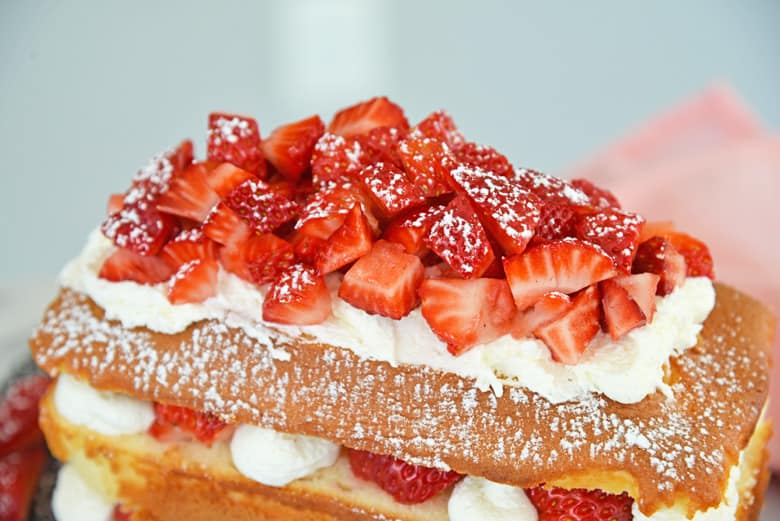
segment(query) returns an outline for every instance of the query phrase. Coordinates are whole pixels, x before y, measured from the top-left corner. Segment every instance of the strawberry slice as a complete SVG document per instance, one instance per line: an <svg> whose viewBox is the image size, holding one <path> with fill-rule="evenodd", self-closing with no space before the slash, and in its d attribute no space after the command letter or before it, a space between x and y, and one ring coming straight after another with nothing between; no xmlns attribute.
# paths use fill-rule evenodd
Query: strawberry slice
<svg viewBox="0 0 780 521"><path fill-rule="evenodd" d="M571 309L573 305L570 297L564 293L556 292L550 292L542 296L533 307L518 313L514 321L511 332L512 336L517 339L528 337L537 329L558 319Z"/></svg>
<svg viewBox="0 0 780 521"><path fill-rule="evenodd" d="M361 203L360 196L348 185L326 187L311 195L306 202L295 225L296 239L292 242L296 244L305 237L314 237L326 240L343 224L347 215L355 205Z"/></svg>
<svg viewBox="0 0 780 521"><path fill-rule="evenodd" d="M50 380L47 376L39 375L33 375L17 381L11 386L0 404L0 418L2 418L0 425L0 457L5 457L14 452L43 443L43 436L38 425L38 418L39 402L48 387Z"/></svg>
<svg viewBox="0 0 780 521"><path fill-rule="evenodd" d="M403 245L407 253L413 254L421 257L429 251L424 241L433 225L443 215L446 205L441 204L415 210L396 218L385 227L383 236L385 240Z"/></svg>
<svg viewBox="0 0 780 521"><path fill-rule="evenodd" d="M25 521L28 517L33 496L37 488L38 481L47 459L47 453L44 446L35 446L22 451L12 453L0 459L0 518L4 521Z"/></svg>
<svg viewBox="0 0 780 521"><path fill-rule="evenodd" d="M660 237L654 237L642 243L638 246L632 269L632 273L653 273L660 276L657 288L657 294L663 296L668 294L683 283L686 277L687 269L686 259L675 247L670 240Z"/></svg>
<svg viewBox="0 0 780 521"><path fill-rule="evenodd" d="M126 195L124 207L119 211L109 216L101 225L101 232L119 248L126 248L140 255L147 256L152 256L157 254L171 235L175 232L177 225L175 218L157 210L155 200L147 197L129 203Z"/></svg>
<svg viewBox="0 0 780 521"><path fill-rule="evenodd" d="M181 265L169 282L167 297L172 304L195 303L201 302L216 295L216 290L218 270L218 265L215 260L203 258L193 260Z"/></svg>
<svg viewBox="0 0 780 521"><path fill-rule="evenodd" d="M409 180L404 172L391 163L379 162L363 168L358 175L361 184L364 188L370 199L379 210L381 214L388 217L393 216L401 212L425 204L425 198L413 183Z"/></svg>
<svg viewBox="0 0 780 521"><path fill-rule="evenodd" d="M191 229L182 231L166 244L160 255L173 269L177 269L182 265L190 261L198 259L216 259L216 244L204 234L202 228L193 228Z"/></svg>
<svg viewBox="0 0 780 521"><path fill-rule="evenodd" d="M370 225L357 203L347 215L342 226L332 234L325 245L317 254L315 261L315 266L319 272L324 275L345 266L367 254L372 248L372 234Z"/></svg>
<svg viewBox="0 0 780 521"><path fill-rule="evenodd" d="M506 157L493 148L485 145L481 145L471 142L463 144L454 150L454 154L456 159L465 165L474 168L478 168L493 173L497 176L511 178L513 175L514 169Z"/></svg>
<svg viewBox="0 0 780 521"><path fill-rule="evenodd" d="M261 234L271 232L280 226L296 217L300 211L300 206L286 194L274 189L267 183L258 179L250 179L236 187L225 200L225 204L233 210L256 232Z"/></svg>
<svg viewBox="0 0 780 521"><path fill-rule="evenodd" d="M295 258L293 247L290 243L272 234L265 234L257 236L252 236L242 245L244 261L251 280L260 285L270 283L277 279L282 272L294 264Z"/></svg>
<svg viewBox="0 0 780 521"><path fill-rule="evenodd" d="M411 135L399 143L398 150L404 169L409 177L423 194L427 197L433 197L453 191L448 185L447 180L450 171L457 165L447 145L436 139Z"/></svg>
<svg viewBox="0 0 780 521"><path fill-rule="evenodd" d="M458 196L449 203L440 218L432 225L424 243L464 278L476 278L481 276L493 262L495 257L487 235L476 214L467 200L464 196Z"/></svg>
<svg viewBox="0 0 780 521"><path fill-rule="evenodd" d="M141 284L155 284L166 281L174 274L174 270L161 256L142 256L130 250L119 248L104 261L98 274L99 278L114 282L131 281Z"/></svg>
<svg viewBox="0 0 780 521"><path fill-rule="evenodd" d="M644 220L640 215L613 208L605 208L589 214L577 216L574 225L575 233L578 238L602 248L614 261L619 270L625 273L630 273L633 260L635 254Z"/></svg>
<svg viewBox="0 0 780 521"><path fill-rule="evenodd" d="M523 254L509 257L504 260L504 270L518 309L522 311L531 306L545 294L554 291L570 294L599 281L612 277L617 274L613 261L597 247L573 239L566 239L561 241L545 243L528 248Z"/></svg>
<svg viewBox="0 0 780 521"><path fill-rule="evenodd" d="M587 346L600 330L600 296L597 284L580 292L574 297L571 309L556 320L538 328L534 332L549 348L553 359L562 363L572 365L577 363Z"/></svg>
<svg viewBox="0 0 780 521"><path fill-rule="evenodd" d="M296 264L283 271L270 287L263 303L263 320L277 323L295 325L309 325L318 324L324 321L330 316L332 308L330 294L323 278L314 268L303 264Z"/></svg>
<svg viewBox="0 0 780 521"><path fill-rule="evenodd" d="M217 206L213 208L203 224L203 231L206 236L218 243L224 245L231 245L243 242L253 233L250 228L239 215L228 206L225 202L221 202Z"/></svg>
<svg viewBox="0 0 780 521"><path fill-rule="evenodd" d="M438 140L446 144L452 150L457 149L465 143L465 139L456 126L451 116L444 111L436 111L431 114L417 124L417 126L410 132L416 136L420 136Z"/></svg>
<svg viewBox="0 0 780 521"><path fill-rule="evenodd" d="M386 97L376 97L369 100L344 109L335 114L328 128L328 132L346 137L364 134L377 127L398 127L406 130L410 127L402 109Z"/></svg>
<svg viewBox="0 0 780 521"><path fill-rule="evenodd" d="M308 264L313 265L320 250L326 246L327 240L313 236L303 235L295 238L298 240L293 240L295 256L299 260Z"/></svg>
<svg viewBox="0 0 780 521"><path fill-rule="evenodd" d="M213 113L209 115L207 138L207 159L219 163L228 162L253 174L262 179L266 178L266 166L262 151L260 147L261 139L258 125L255 119L240 115L221 113Z"/></svg>
<svg viewBox="0 0 780 521"><path fill-rule="evenodd" d="M201 163L192 165L171 180L170 189L159 197L157 204L157 210L170 214L190 219L199 223L203 222L211 210L220 200L218 195L207 182L207 168Z"/></svg>
<svg viewBox="0 0 780 521"><path fill-rule="evenodd" d="M149 434L161 441L167 441L171 439L174 431L195 439L204 444L210 446L229 425L213 414L197 411L183 407L154 402L155 419L149 429Z"/></svg>
<svg viewBox="0 0 780 521"><path fill-rule="evenodd" d="M387 162L399 167L403 167L398 150L398 145L407 135L407 130L396 127L377 127L368 132L365 136L358 136L357 138L361 143L369 156L372 163L379 162Z"/></svg>
<svg viewBox="0 0 780 521"><path fill-rule="evenodd" d="M124 194L111 194L107 203L107 215L109 216L118 213L123 208L124 204Z"/></svg>
<svg viewBox="0 0 780 521"><path fill-rule="evenodd" d="M633 499L625 493L618 495L610 494L600 490L567 489L555 488L547 489L539 487L526 490L526 494L538 511L538 521L633 521L632 511Z"/></svg>
<svg viewBox="0 0 780 521"><path fill-rule="evenodd" d="M311 167L314 184L321 187L327 187L334 183L338 183L347 178L355 177L363 167L370 163L371 153L355 138L347 138L326 132L316 143L311 158Z"/></svg>
<svg viewBox="0 0 780 521"><path fill-rule="evenodd" d="M454 355L460 354L472 346L489 342L509 332L516 312L511 293L505 280L498 279L479 278L470 280L442 279L425 279L419 289L422 305L422 315L438 338L447 344L447 349Z"/></svg>
<svg viewBox="0 0 780 521"><path fill-rule="evenodd" d="M206 180L211 188L220 198L224 199L238 186L249 180L256 179L255 175L228 162L219 165L206 174Z"/></svg>
<svg viewBox="0 0 780 521"><path fill-rule="evenodd" d="M642 311L637 302L631 298L627 291L613 279L609 279L600 282L599 284L602 295L602 306L604 314L604 320L608 331L613 340L617 340L630 331L647 323L645 315Z"/></svg>
<svg viewBox="0 0 780 521"><path fill-rule="evenodd" d="M249 240L249 238L244 242L237 242L220 247L217 255L219 264L227 271L250 283L255 282L251 272L249 270L246 257L246 245Z"/></svg>
<svg viewBox="0 0 780 521"><path fill-rule="evenodd" d="M424 269L419 257L404 252L403 246L380 240L374 244L370 252L356 261L354 265L346 273L339 289L339 296L354 306L373 314L399 319L407 315L418 303L417 290L424 278Z"/></svg>
<svg viewBox="0 0 780 521"><path fill-rule="evenodd" d="M610 279L625 290L633 301L637 303L647 323L651 323L653 319L656 308L656 294L658 285L660 280L660 276L652 273L642 273L638 274L620 276Z"/></svg>
<svg viewBox="0 0 780 521"><path fill-rule="evenodd" d="M664 235L685 259L687 268L686 275L690 277L694 277L705 276L711 279L715 279L714 272L713 260L708 248L703 242L689 235L679 232L669 232Z"/></svg>
<svg viewBox="0 0 780 521"><path fill-rule="evenodd" d="M351 468L354 475L361 479L374 482L399 502L405 504L420 504L448 488L458 481L462 476L454 471L441 471L436 469L413 465L388 455L381 455L352 449L348 449L348 455Z"/></svg>
<svg viewBox="0 0 780 521"><path fill-rule="evenodd" d="M315 115L305 119L276 128L261 144L261 148L266 158L277 170L284 177L294 182L298 181L303 173L308 169L315 145L324 133L325 129L324 124L319 116Z"/></svg>
<svg viewBox="0 0 780 521"><path fill-rule="evenodd" d="M611 208L620 209L621 206L616 196L608 190L598 187L586 179L578 178L570 181L570 185L586 194L590 202L590 205L599 208Z"/></svg>
<svg viewBox="0 0 780 521"><path fill-rule="evenodd" d="M522 253L533 236L539 222L543 205L537 196L519 186L510 179L501 174L478 167L460 166L450 172L451 179L459 191L463 191L479 214L482 222L507 254Z"/></svg>
<svg viewBox="0 0 780 521"><path fill-rule="evenodd" d="M537 195L544 203L540 223L536 233L541 239L556 240L573 236L573 224L578 208L590 206L590 200L587 195L564 180L535 171L527 169L520 169L515 172L515 180L522 187Z"/></svg>
<svg viewBox="0 0 780 521"><path fill-rule="evenodd" d="M669 233L676 231L672 221L651 221L645 223L639 238L639 242L641 243L653 237L662 237Z"/></svg>

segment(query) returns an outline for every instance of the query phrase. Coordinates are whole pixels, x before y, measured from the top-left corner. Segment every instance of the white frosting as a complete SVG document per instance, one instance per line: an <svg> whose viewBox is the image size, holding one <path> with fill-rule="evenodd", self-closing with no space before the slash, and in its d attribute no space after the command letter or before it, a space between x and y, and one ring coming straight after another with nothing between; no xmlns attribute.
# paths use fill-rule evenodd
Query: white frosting
<svg viewBox="0 0 780 521"><path fill-rule="evenodd" d="M262 319L263 290L223 270L219 274L217 295L200 304L171 305L166 299L164 284L150 286L127 282L113 283L97 278L102 261L113 251L113 245L97 230L92 233L83 253L66 266L61 275L63 285L88 295L106 310L106 317L119 320L127 327L144 326L163 333L177 333L193 322L204 319L224 320L229 326L242 327L250 336L267 343L271 335L286 336L293 339L304 333L321 342L346 348L365 358L387 361L392 364L422 365L475 379L480 390L491 388L500 396L505 385L526 387L555 403L574 400L590 393L601 393L618 402L635 403L657 390L671 392L663 383L664 366L673 354L677 354L694 345L702 324L714 305L715 295L711 281L706 278L690 278L670 295L657 299L657 311L652 324L636 329L614 343L607 334L600 333L577 365L570 366L554 362L546 346L540 341L532 338L517 340L507 335L488 344L477 346L457 357L451 355L429 327L418 308L402 319L396 320L369 314L348 304L337 296L340 275L330 275L327 281L332 291L333 313L323 324L298 327L265 323ZM289 359L288 353L277 349L277 358Z"/></svg>
<svg viewBox="0 0 780 521"><path fill-rule="evenodd" d="M231 455L235 466L241 474L255 481L270 486L281 487L295 480L309 475L319 469L331 466L336 462L340 451L340 446L316 437L283 433L250 425L240 425L236 429L230 444Z"/></svg>
<svg viewBox="0 0 780 521"><path fill-rule="evenodd" d="M113 517L114 504L109 502L85 482L72 464L65 464L59 471L51 503L54 516L57 521L111 521Z"/></svg>
<svg viewBox="0 0 780 521"><path fill-rule="evenodd" d="M537 511L523 490L519 488L490 481L482 478L467 476L454 486L448 504L448 513L450 521L537 521L538 517Z"/></svg>
<svg viewBox="0 0 780 521"><path fill-rule="evenodd" d="M149 402L138 400L125 395L95 389L88 384L78 380L67 374L61 374L58 378L54 394L54 403L59 413L71 423L82 426L99 433L107 435L117 435L142 433L148 430L154 420L153 405Z"/></svg>

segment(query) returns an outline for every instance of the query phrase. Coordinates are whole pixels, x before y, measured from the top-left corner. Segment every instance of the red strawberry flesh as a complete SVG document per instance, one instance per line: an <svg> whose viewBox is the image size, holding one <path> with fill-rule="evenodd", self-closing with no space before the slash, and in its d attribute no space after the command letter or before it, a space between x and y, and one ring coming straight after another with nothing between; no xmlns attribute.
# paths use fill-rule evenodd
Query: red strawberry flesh
<svg viewBox="0 0 780 521"><path fill-rule="evenodd" d="M173 428L190 435L202 443L210 445L228 425L215 415L178 406L159 403L154 404L155 419L149 430L150 434L159 439L169 432Z"/></svg>
<svg viewBox="0 0 780 521"><path fill-rule="evenodd" d="M593 285L577 294L573 300L572 307L558 319L539 328L534 332L548 347L554 360L567 364L572 365L577 363L588 345L600 330L600 296L597 285Z"/></svg>
<svg viewBox="0 0 780 521"><path fill-rule="evenodd" d="M265 181L250 179L235 188L225 200L225 204L233 210L257 233L268 233L296 217L300 210L299 205L287 195L275 190Z"/></svg>
<svg viewBox="0 0 780 521"><path fill-rule="evenodd" d="M384 216L390 217L412 208L421 206L425 203L425 199L417 187L409 180L404 172L390 163L379 162L368 166L362 169L358 176L360 181L374 204Z"/></svg>
<svg viewBox="0 0 780 521"><path fill-rule="evenodd" d="M526 490L527 495L538 511L538 521L633 521L632 509L633 500L625 493L618 495L610 494L600 490L567 489L555 488L546 489L541 487Z"/></svg>
<svg viewBox="0 0 780 521"><path fill-rule="evenodd" d="M314 268L301 264L295 264L282 272L270 287L263 304L263 319L270 322L294 325L309 325L321 323L329 317L332 311L330 294L323 278Z"/></svg>
<svg viewBox="0 0 780 521"><path fill-rule="evenodd" d="M279 127L272 132L262 143L261 147L266 158L282 176L294 182L298 181L302 175L309 167L315 144L323 134L325 130L324 123L317 115Z"/></svg>
<svg viewBox="0 0 780 521"><path fill-rule="evenodd" d="M612 279L608 279L599 283L602 296L602 306L604 314L604 321L607 327L607 330L613 340L617 340L630 331L647 323L645 315L636 301L633 300L626 290Z"/></svg>
<svg viewBox="0 0 780 521"><path fill-rule="evenodd" d="M28 517L33 496L37 488L38 481L47 459L47 453L44 446L38 445L7 455L0 460L0 518L4 521L25 521Z"/></svg>
<svg viewBox="0 0 780 521"><path fill-rule="evenodd" d="M686 277L687 267L685 258L668 239L660 237L654 237L642 243L638 246L632 269L632 273L654 273L660 277L657 289L657 294L663 296L669 294L683 283Z"/></svg>
<svg viewBox="0 0 780 521"><path fill-rule="evenodd" d="M575 220L575 232L578 238L598 246L611 256L618 268L625 273L630 273L633 260L645 220L639 215L617 209L605 208L589 214L578 216Z"/></svg>
<svg viewBox="0 0 780 521"><path fill-rule="evenodd" d="M33 375L17 381L11 386L0 404L0 457L4 457L12 453L43 442L43 436L38 425L38 418L39 402L49 385L51 379L42 375Z"/></svg>
<svg viewBox="0 0 780 521"><path fill-rule="evenodd" d="M409 126L403 111L400 107L385 97L376 97L369 100L344 109L335 114L327 130L331 133L347 137L364 134L378 127L399 127L405 129Z"/></svg>
<svg viewBox="0 0 780 521"><path fill-rule="evenodd" d="M170 187L165 193L161 194L157 202L157 209L162 212L190 219L199 223L203 222L211 210L220 200L219 196L211 187L207 181L207 171L205 166L201 164L193 164L170 181Z"/></svg>
<svg viewBox="0 0 780 521"><path fill-rule="evenodd" d="M455 158L465 165L474 168L479 168L486 171L491 172L498 176L505 177L511 177L514 171L513 167L505 156L491 147L469 142L462 145L454 149Z"/></svg>
<svg viewBox="0 0 780 521"><path fill-rule="evenodd" d="M114 282L132 281L141 284L155 284L166 281L176 272L162 256L142 256L130 250L119 248L104 261L98 274L99 278Z"/></svg>
<svg viewBox="0 0 780 521"><path fill-rule="evenodd" d="M346 217L343 224L332 234L322 249L319 250L315 259L315 267L323 275L334 271L351 263L365 255L372 249L372 233L368 221L357 203L350 211Z"/></svg>
<svg viewBox="0 0 780 521"><path fill-rule="evenodd" d="M211 113L209 117L207 156L209 160L220 163L229 162L263 179L266 175L266 164L260 146L261 141L259 129L256 121L252 118L235 114L217 113Z"/></svg>
<svg viewBox="0 0 780 521"><path fill-rule="evenodd" d="M201 302L216 295L216 291L218 271L218 266L216 260L203 258L190 261L181 266L169 281L168 290L168 299L172 304L195 303Z"/></svg>

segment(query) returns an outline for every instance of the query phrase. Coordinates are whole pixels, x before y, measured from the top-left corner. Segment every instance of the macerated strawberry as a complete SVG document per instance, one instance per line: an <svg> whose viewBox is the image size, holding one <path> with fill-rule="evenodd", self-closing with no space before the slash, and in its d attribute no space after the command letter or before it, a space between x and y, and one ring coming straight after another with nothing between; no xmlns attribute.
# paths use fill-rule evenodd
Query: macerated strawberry
<svg viewBox="0 0 780 521"><path fill-rule="evenodd" d="M107 215L112 215L117 213L123 208L124 204L124 194L111 194L107 203Z"/></svg>
<svg viewBox="0 0 780 521"><path fill-rule="evenodd" d="M541 217L542 203L539 198L527 190L520 187L510 179L501 174L478 167L461 165L450 172L450 178L459 191L464 193L480 216L481 221L507 254L522 253L533 236Z"/></svg>
<svg viewBox="0 0 780 521"><path fill-rule="evenodd" d="M157 199L157 210L170 214L190 219L199 223L203 222L213 207L220 201L220 197L207 182L207 170L204 165L198 163L190 166L171 180L169 189Z"/></svg>
<svg viewBox="0 0 780 521"><path fill-rule="evenodd" d="M160 254L160 255L173 269L177 269L182 265L190 261L198 259L216 259L216 244L204 234L202 228L193 228L188 230L183 230L167 243Z"/></svg>
<svg viewBox="0 0 780 521"><path fill-rule="evenodd" d="M628 294L632 300L636 302L648 323L652 322L656 308L656 295L657 289L660 279L659 275L652 273L641 273L637 274L627 275L620 276L610 279L623 288Z"/></svg>
<svg viewBox="0 0 780 521"><path fill-rule="evenodd" d="M308 118L276 128L260 145L266 158L276 169L280 174L295 183L309 167L314 147L325 131L324 123L317 114Z"/></svg>
<svg viewBox="0 0 780 521"><path fill-rule="evenodd" d="M255 175L230 163L226 162L220 164L211 170L206 175L206 180L210 187L217 193L220 198L225 198L238 186L252 179L256 179Z"/></svg>
<svg viewBox="0 0 780 521"><path fill-rule="evenodd" d="M513 176L514 168L505 156L493 148L485 145L481 145L471 142L467 142L454 149L455 158L460 162L467 166L474 168L479 168L485 171L491 172L499 176L511 178Z"/></svg>
<svg viewBox="0 0 780 521"><path fill-rule="evenodd" d="M573 304L571 299L568 295L558 292L551 292L543 295L532 307L518 313L513 322L511 333L514 338L520 339L531 335L535 330L556 320L565 313L570 310Z"/></svg>
<svg viewBox="0 0 780 521"><path fill-rule="evenodd" d="M519 185L537 195L544 204L539 225L536 231L538 237L549 240L556 240L573 236L573 222L579 207L590 207L590 200L587 195L564 180L529 169L520 169L515 171L514 179Z"/></svg>
<svg viewBox="0 0 780 521"><path fill-rule="evenodd" d="M424 278L424 269L419 257L404 252L403 246L380 240L374 244L370 252L356 261L354 265L346 273L339 289L339 296L354 306L373 314L377 314L395 319L399 319L406 315L417 305L418 299L417 290Z"/></svg>
<svg viewBox="0 0 780 521"><path fill-rule="evenodd" d="M361 200L358 194L346 185L334 186L319 190L309 197L300 213L300 217L295 225L296 237L295 244L304 237L309 236L327 240L344 222L347 215L356 204L360 204Z"/></svg>
<svg viewBox="0 0 780 521"><path fill-rule="evenodd" d="M610 494L600 490L567 489L555 488L546 489L541 487L526 490L527 495L536 508L539 516L538 521L632 521L633 517L632 508L633 500L625 493L618 495Z"/></svg>
<svg viewBox="0 0 780 521"><path fill-rule="evenodd" d="M344 109L335 114L327 129L331 133L347 137L364 134L377 127L396 127L408 130L409 125L402 109L386 97L376 97Z"/></svg>
<svg viewBox="0 0 780 521"><path fill-rule="evenodd" d="M347 138L326 132L316 143L311 157L311 166L314 185L321 187L327 187L334 183L338 183L348 178L354 178L362 168L370 163L371 155L358 139L351 137Z"/></svg>
<svg viewBox="0 0 780 521"><path fill-rule="evenodd" d="M177 225L174 217L157 210L155 200L145 197L128 204L126 196L125 203L121 210L109 216L101 225L101 232L119 248L126 248L142 256L152 256L157 254L171 235L175 232Z"/></svg>
<svg viewBox="0 0 780 521"><path fill-rule="evenodd" d="M304 264L295 264L282 272L276 280L271 285L263 303L263 320L277 323L295 325L309 325L318 324L326 320L330 315L332 310L331 297L323 277L313 268Z"/></svg>
<svg viewBox="0 0 780 521"><path fill-rule="evenodd" d="M495 257L487 235L477 215L465 197L461 195L452 200L447 206L441 216L431 227L425 241L426 245L453 268L457 272L465 278L476 278L481 276L492 263Z"/></svg>
<svg viewBox="0 0 780 521"><path fill-rule="evenodd" d="M210 161L231 163L238 167L248 171L262 179L266 178L266 166L262 151L260 147L261 141L259 128L255 119L245 116L222 113L213 113L209 115L207 138L207 157Z"/></svg>
<svg viewBox="0 0 780 521"><path fill-rule="evenodd" d="M0 518L4 521L25 521L28 517L32 500L37 487L38 481L47 459L47 453L44 445L37 445L18 452L14 452L0 459Z"/></svg>
<svg viewBox="0 0 780 521"><path fill-rule="evenodd" d="M203 224L203 233L212 240L223 245L230 245L239 243L244 241L252 234L252 230L239 215L228 206L224 201L213 208Z"/></svg>
<svg viewBox="0 0 780 521"><path fill-rule="evenodd" d="M504 270L518 309L522 311L531 306L545 294L554 291L570 294L597 282L617 275L617 271L611 258L598 248L592 245L572 239L540 244L528 248L524 253L504 259Z"/></svg>
<svg viewBox="0 0 780 521"><path fill-rule="evenodd" d="M633 260L644 220L640 215L613 208L602 208L594 212L576 216L574 227L576 236L584 241L597 245L611 257L620 271L624 273L630 273Z"/></svg>
<svg viewBox="0 0 780 521"><path fill-rule="evenodd" d="M465 143L465 139L456 126L451 116L444 111L435 111L417 124L415 128L410 132L418 136L430 138L438 140L447 144L450 149L457 149Z"/></svg>
<svg viewBox="0 0 780 521"><path fill-rule="evenodd" d="M599 283L602 296L602 305L606 327L612 339L617 340L630 331L647 323L645 316L637 302L633 300L626 290L613 279L607 279Z"/></svg>
<svg viewBox="0 0 780 521"><path fill-rule="evenodd" d="M422 305L421 311L428 324L437 337L447 344L449 352L456 355L475 345L489 342L509 332L516 312L511 293L505 280L498 279L479 278L468 280L444 279L425 279L419 289Z"/></svg>
<svg viewBox="0 0 780 521"><path fill-rule="evenodd" d="M365 136L357 136L367 153L372 163L379 162L383 162L390 163L398 167L403 167L398 150L398 146L401 140L405 139L407 135L407 130L402 128L394 127L377 127L368 132Z"/></svg>
<svg viewBox="0 0 780 521"><path fill-rule="evenodd" d="M218 265L215 259L202 258L192 260L180 266L168 283L168 299L172 304L193 303L201 302L216 295L216 290L218 270Z"/></svg>
<svg viewBox="0 0 780 521"><path fill-rule="evenodd" d="M33 375L14 382L8 390L0 403L0 459L14 452L43 443L43 436L38 424L39 403L51 381L48 376L40 375Z"/></svg>
<svg viewBox="0 0 780 521"><path fill-rule="evenodd" d="M374 204L384 216L388 217L396 215L401 212L425 204L425 198L416 186L410 181L402 170L390 163L378 162L363 168L357 176L369 197Z"/></svg>
<svg viewBox="0 0 780 521"><path fill-rule="evenodd" d="M433 197L453 191L447 183L447 177L449 173L457 164L448 146L442 142L431 138L411 135L399 143L398 150L404 169L411 180L426 197Z"/></svg>
<svg viewBox="0 0 780 521"><path fill-rule="evenodd" d="M382 239L403 245L406 252L423 257L429 250L425 243L425 239L434 223L440 218L447 205L440 204L414 210L407 214L402 215L396 218L385 227Z"/></svg>
<svg viewBox="0 0 780 521"><path fill-rule="evenodd" d="M571 186L581 191L587 195L590 201L591 206L599 208L611 208L620 209L621 206L616 196L608 190L598 187L586 179L578 178L570 181Z"/></svg>
<svg viewBox="0 0 780 521"><path fill-rule="evenodd" d="M141 284L155 284L166 281L172 276L175 271L161 256L143 256L127 249L119 248L103 262L98 277L113 282L131 281Z"/></svg>
<svg viewBox="0 0 780 521"><path fill-rule="evenodd" d="M183 407L168 404L154 403L155 419L148 432L154 437L164 441L173 429L187 435L207 445L211 445L215 440L229 425L213 414L197 411Z"/></svg>
<svg viewBox="0 0 780 521"><path fill-rule="evenodd" d="M315 267L323 275L334 271L353 262L368 253L372 246L372 232L368 222L361 209L359 204L355 204L347 215L342 225L331 235L322 249L320 249L315 259Z"/></svg>
<svg viewBox="0 0 780 521"><path fill-rule="evenodd" d="M679 232L668 232L664 236L677 250L686 259L686 275L690 277L697 277L704 276L714 280L715 277L714 272L713 259L707 246L701 241L689 235Z"/></svg>
<svg viewBox="0 0 780 521"><path fill-rule="evenodd" d="M463 476L453 471L441 471L436 469L413 465L388 455L381 455L373 453L348 449L348 455L352 472L359 478L375 483L401 503L406 504L415 504L424 502L457 482Z"/></svg>
<svg viewBox="0 0 780 521"><path fill-rule="evenodd" d="M687 269L686 259L669 240L662 237L654 237L638 245L632 268L632 273L652 273L661 276L657 287L657 294L663 296L668 294L683 283L686 277Z"/></svg>
<svg viewBox="0 0 780 521"><path fill-rule="evenodd" d="M233 210L256 232L261 234L271 232L280 226L296 217L300 211L300 205L285 194L277 190L273 190L269 184L258 179L251 179L238 186L227 196L224 203Z"/></svg>
<svg viewBox="0 0 780 521"><path fill-rule="evenodd" d="M600 296L597 284L593 285L578 293L573 300L572 307L558 319L536 329L533 333L544 342L550 350L553 359L562 363L572 365L577 363L588 345L600 330Z"/></svg>
<svg viewBox="0 0 780 521"><path fill-rule="evenodd" d="M244 260L253 281L260 285L273 282L281 273L295 263L295 257L293 246L288 242L270 233L251 237L242 245L244 252Z"/></svg>

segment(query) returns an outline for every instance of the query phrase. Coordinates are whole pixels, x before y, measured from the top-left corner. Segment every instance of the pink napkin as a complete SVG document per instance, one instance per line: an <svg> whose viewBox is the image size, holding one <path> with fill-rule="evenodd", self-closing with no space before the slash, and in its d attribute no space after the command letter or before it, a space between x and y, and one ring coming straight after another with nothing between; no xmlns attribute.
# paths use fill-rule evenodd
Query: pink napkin
<svg viewBox="0 0 780 521"><path fill-rule="evenodd" d="M646 124L568 173L568 177L585 177L615 192L625 208L640 212L650 221L673 221L678 228L704 240L712 251L717 279L735 286L768 304L780 316L780 236L777 229L780 224L780 136L766 132L731 90L723 86L716 86L684 104ZM773 369L771 392L770 415L780 420L780 337L774 344L774 358L779 362ZM780 473L780 433L770 441L771 467Z"/></svg>

